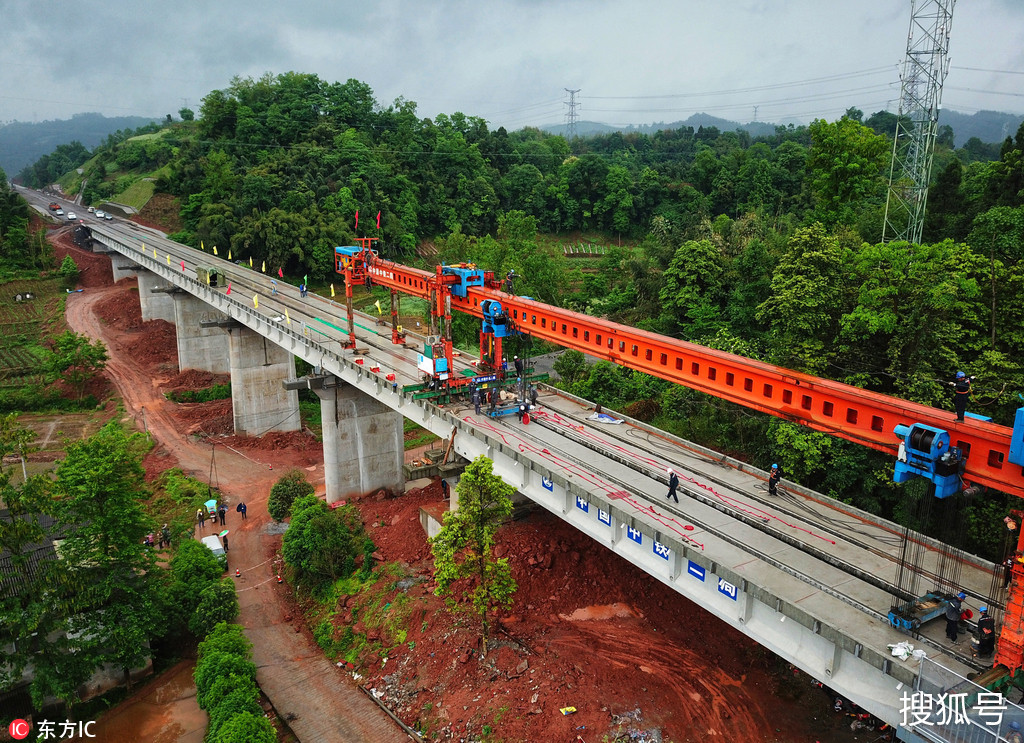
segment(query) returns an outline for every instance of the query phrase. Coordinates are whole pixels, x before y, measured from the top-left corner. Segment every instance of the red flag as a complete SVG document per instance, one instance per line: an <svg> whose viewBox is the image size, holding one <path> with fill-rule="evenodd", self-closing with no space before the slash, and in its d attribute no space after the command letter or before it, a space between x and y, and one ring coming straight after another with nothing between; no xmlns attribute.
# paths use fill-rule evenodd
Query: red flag
<svg viewBox="0 0 1024 743"><path fill-rule="evenodd" d="M355 215L355 229L358 229L358 210L356 210Z"/></svg>
<svg viewBox="0 0 1024 743"><path fill-rule="evenodd" d="M226 293L228 295L230 295L231 291L231 286L230 282L229 282Z"/></svg>
<svg viewBox="0 0 1024 743"><path fill-rule="evenodd" d="M279 273L279 278L283 278L283 269L281 268L279 268L278 275Z"/></svg>
<svg viewBox="0 0 1024 743"><path fill-rule="evenodd" d="M379 231L380 228L380 223L381 213L382 212L378 211L376 222L376 226Z"/></svg>
<svg viewBox="0 0 1024 743"><path fill-rule="evenodd" d="M182 259L181 263L181 267L184 272L185 270L185 263Z"/></svg>

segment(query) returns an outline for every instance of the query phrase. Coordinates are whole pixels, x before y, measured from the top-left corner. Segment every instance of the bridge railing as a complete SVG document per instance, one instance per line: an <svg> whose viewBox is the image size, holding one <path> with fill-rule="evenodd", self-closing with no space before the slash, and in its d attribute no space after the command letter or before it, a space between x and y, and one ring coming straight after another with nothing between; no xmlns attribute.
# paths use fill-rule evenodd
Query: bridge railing
<svg viewBox="0 0 1024 743"><path fill-rule="evenodd" d="M994 743L1013 742L1014 723L1024 732L1024 708L1011 702L999 692L991 691L928 658L923 658L914 690L905 689L902 698L902 725L923 739L940 743Z"/></svg>

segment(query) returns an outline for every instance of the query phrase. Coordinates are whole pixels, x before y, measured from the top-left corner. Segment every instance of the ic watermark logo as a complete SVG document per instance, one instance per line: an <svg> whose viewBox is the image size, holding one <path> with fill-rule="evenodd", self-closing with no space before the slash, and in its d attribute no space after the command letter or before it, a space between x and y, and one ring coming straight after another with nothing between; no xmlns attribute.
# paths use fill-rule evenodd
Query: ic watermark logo
<svg viewBox="0 0 1024 743"><path fill-rule="evenodd" d="M9 735L16 740L23 740L29 735L30 729L29 723L23 719L14 719L9 726Z"/></svg>

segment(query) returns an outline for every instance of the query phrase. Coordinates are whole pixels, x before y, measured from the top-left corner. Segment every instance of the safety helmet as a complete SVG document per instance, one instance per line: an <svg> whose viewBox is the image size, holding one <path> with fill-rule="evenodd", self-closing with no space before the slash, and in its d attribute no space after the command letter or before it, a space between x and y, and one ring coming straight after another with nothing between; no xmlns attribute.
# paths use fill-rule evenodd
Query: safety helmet
<svg viewBox="0 0 1024 743"><path fill-rule="evenodd" d="M778 469L778 464L774 463L771 465L771 469Z"/></svg>
<svg viewBox="0 0 1024 743"><path fill-rule="evenodd" d="M956 378L958 379L963 378L967 375L962 371L957 371L956 374Z"/></svg>
<svg viewBox="0 0 1024 743"><path fill-rule="evenodd" d="M960 592L956 595L958 599L963 600L966 598L966 594L964 592Z"/></svg>
<svg viewBox="0 0 1024 743"><path fill-rule="evenodd" d="M671 468L667 468L667 474L671 474L673 473L673 469Z"/></svg>
<svg viewBox="0 0 1024 743"><path fill-rule="evenodd" d="M979 610L982 614L987 613L988 609L987 606L981 606Z"/></svg>
<svg viewBox="0 0 1024 743"><path fill-rule="evenodd" d="M1009 724L1009 728L1012 730L1016 731L1020 731L1021 728L1019 723L1015 721L1011 721Z"/></svg>

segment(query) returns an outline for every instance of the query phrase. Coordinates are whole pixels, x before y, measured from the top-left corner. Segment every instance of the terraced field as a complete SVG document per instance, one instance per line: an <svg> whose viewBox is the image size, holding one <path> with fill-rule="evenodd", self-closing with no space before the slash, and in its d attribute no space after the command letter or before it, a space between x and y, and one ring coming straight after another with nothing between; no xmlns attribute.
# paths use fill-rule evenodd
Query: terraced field
<svg viewBox="0 0 1024 743"><path fill-rule="evenodd" d="M0 285L0 387L18 387L41 381L43 376L41 363L42 349L38 344L47 301L60 292L58 280L19 280ZM31 293L32 299L26 298ZM20 296L22 301L16 300Z"/></svg>

